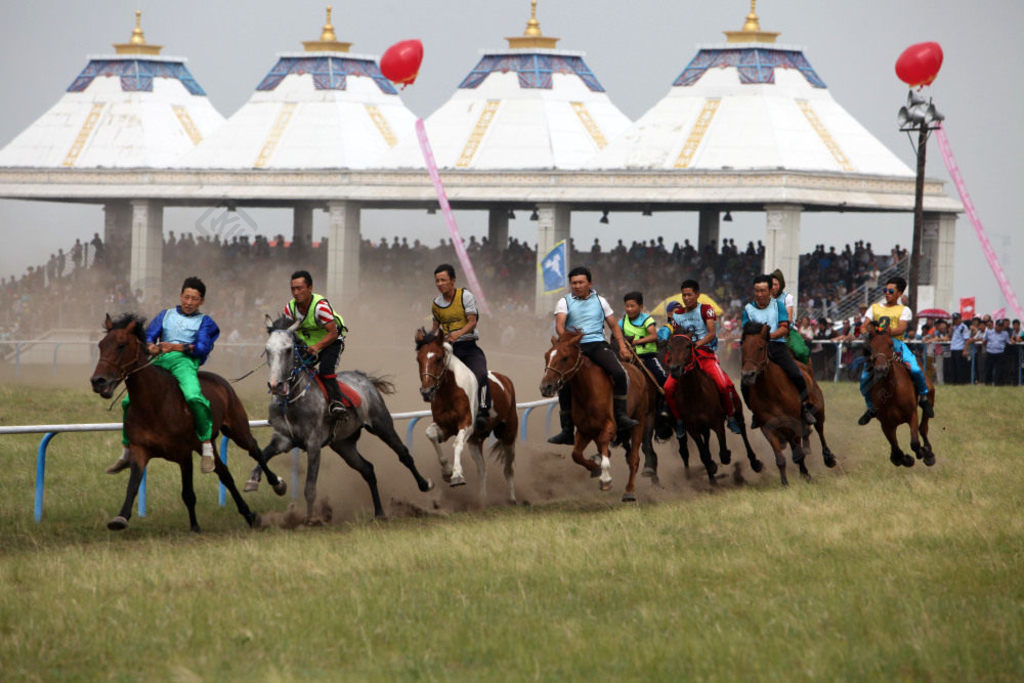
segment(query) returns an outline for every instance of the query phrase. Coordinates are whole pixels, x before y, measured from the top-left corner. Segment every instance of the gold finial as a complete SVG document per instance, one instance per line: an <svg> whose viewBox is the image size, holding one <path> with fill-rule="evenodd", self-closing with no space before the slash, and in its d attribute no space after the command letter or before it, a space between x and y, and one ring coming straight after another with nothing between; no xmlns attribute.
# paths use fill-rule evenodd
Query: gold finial
<svg viewBox="0 0 1024 683"><path fill-rule="evenodd" d="M559 38L547 37L542 34L539 22L536 17L537 4L537 0L531 0L531 16L527 23L526 28L522 36L510 37L506 38L510 48L516 49L533 48L544 48L551 49L555 48Z"/></svg>
<svg viewBox="0 0 1024 683"><path fill-rule="evenodd" d="M113 44L117 54L137 54L158 55L162 49L162 46L148 44L145 39L143 31L141 27L141 10L136 10L136 22L129 43Z"/></svg>
<svg viewBox="0 0 1024 683"><path fill-rule="evenodd" d="M346 42L338 41L331 21L332 10L332 6L328 5L326 8L326 22L323 28L319 40L313 41L303 41L306 52L339 52L348 53L352 44L351 42Z"/></svg>
<svg viewBox="0 0 1024 683"><path fill-rule="evenodd" d="M756 13L756 0L751 0L750 12L747 16L742 28L740 31L723 31L727 37L727 43L774 43L780 34L777 32L770 32L762 31L760 27L759 19Z"/></svg>

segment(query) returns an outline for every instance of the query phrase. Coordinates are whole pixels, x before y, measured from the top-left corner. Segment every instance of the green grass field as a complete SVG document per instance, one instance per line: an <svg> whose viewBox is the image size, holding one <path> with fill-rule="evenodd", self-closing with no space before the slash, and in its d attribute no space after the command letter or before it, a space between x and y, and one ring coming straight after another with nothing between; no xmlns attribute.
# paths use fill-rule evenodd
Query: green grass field
<svg viewBox="0 0 1024 683"><path fill-rule="evenodd" d="M700 475L686 483L669 445L661 445L662 479L684 483L652 500L648 480L639 480L640 505L622 505L620 469L612 493L601 494L572 463L562 466L565 487L586 485L587 496L533 497L534 504L372 521L367 503L325 527L249 531L232 506L217 507L214 482L197 474L198 514L205 533L189 534L175 467L155 461L149 473L149 514L118 534L104 527L120 505L126 479L102 474L119 450L115 433L60 435L51 443L44 519L31 518L38 436L0 436L5 475L0 481L0 680L111 679L544 680L626 679L637 680L1021 680L1024 676L1024 394L1017 388L942 388L932 433L938 465L894 469L878 426L852 427L861 405L854 385L826 385L828 434L841 466L825 471L816 443L811 453L813 481L804 482L790 466L791 487L783 489L762 437L752 439L767 467L740 487L726 479L714 494ZM0 391L3 424L107 422L116 418L103 401L84 390L7 384ZM289 503L265 489L250 497L257 512L283 511ZM437 479L436 459L421 447L415 453L423 471ZM539 431L527 446L543 454ZM246 399L260 417L260 395Z"/></svg>

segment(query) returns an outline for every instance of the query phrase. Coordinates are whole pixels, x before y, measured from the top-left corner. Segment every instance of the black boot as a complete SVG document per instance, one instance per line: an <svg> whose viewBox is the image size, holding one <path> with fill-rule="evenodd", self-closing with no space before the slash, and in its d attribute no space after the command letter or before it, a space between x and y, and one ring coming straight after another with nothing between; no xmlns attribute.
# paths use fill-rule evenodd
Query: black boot
<svg viewBox="0 0 1024 683"><path fill-rule="evenodd" d="M574 427L571 414L569 411L560 410L559 417L561 428L561 432L551 437L546 442L558 445L570 445L574 444Z"/></svg>
<svg viewBox="0 0 1024 683"><path fill-rule="evenodd" d="M613 410L616 423L616 431L620 433L627 431L640 424L628 416L627 409L627 397L613 397Z"/></svg>
<svg viewBox="0 0 1024 683"><path fill-rule="evenodd" d="M346 408L336 378L321 377L325 386L329 397L328 404L328 411L332 418L338 418L345 414Z"/></svg>
<svg viewBox="0 0 1024 683"><path fill-rule="evenodd" d="M934 411L928 399L928 394L919 395L918 403L922 410L923 417L930 419L934 418Z"/></svg>
<svg viewBox="0 0 1024 683"><path fill-rule="evenodd" d="M872 407L867 409L865 413L858 419L858 425L863 426L868 424L877 414L875 409L876 408Z"/></svg>

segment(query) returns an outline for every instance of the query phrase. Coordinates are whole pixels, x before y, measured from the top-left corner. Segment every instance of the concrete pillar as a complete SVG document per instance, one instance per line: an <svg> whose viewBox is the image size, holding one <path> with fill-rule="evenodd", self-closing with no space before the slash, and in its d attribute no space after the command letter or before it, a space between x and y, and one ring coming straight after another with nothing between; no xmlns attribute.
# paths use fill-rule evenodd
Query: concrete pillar
<svg viewBox="0 0 1024 683"><path fill-rule="evenodd" d="M509 220L507 209L490 209L488 221L488 240L492 247L496 248L500 251L504 251L508 245Z"/></svg>
<svg viewBox="0 0 1024 683"><path fill-rule="evenodd" d="M770 273L777 268L781 270L785 278L787 291L793 295L796 301L794 314L798 316L799 296L799 243L800 223L802 207L798 205L765 205L766 219L765 255L763 269L765 273Z"/></svg>
<svg viewBox="0 0 1024 683"><path fill-rule="evenodd" d="M568 286L567 277L563 283L563 290L545 293L542 264L544 257L561 241L566 241L565 258L562 272L567 275L570 268L570 251L569 247L571 211L567 205L543 204L538 206L537 237L537 267L535 298L535 312L540 315L553 313L555 302L559 296L563 296Z"/></svg>
<svg viewBox="0 0 1024 683"><path fill-rule="evenodd" d="M162 299L163 206L152 200L131 200L131 256L129 281L132 291L141 289L146 305L150 307Z"/></svg>
<svg viewBox="0 0 1024 683"><path fill-rule="evenodd" d="M957 215L953 213L925 213L921 245L923 260L922 266L927 270L920 270L921 283L931 285L934 292L933 306L949 311L954 310L953 293L955 234Z"/></svg>
<svg viewBox="0 0 1024 683"><path fill-rule="evenodd" d="M719 236L720 230L720 212L716 209L702 209L699 213L698 246L698 251L702 253L709 243L713 243L716 253L720 252Z"/></svg>
<svg viewBox="0 0 1024 683"><path fill-rule="evenodd" d="M293 234L292 239L293 243L300 242L307 249L312 245L313 225L313 206L309 203L297 203L293 208Z"/></svg>
<svg viewBox="0 0 1024 683"><path fill-rule="evenodd" d="M360 205L350 201L329 201L328 206L329 218L327 260L327 281L325 295L335 307L339 307L346 298L354 297L358 291L359 275L359 253L361 241L360 223L361 215Z"/></svg>
<svg viewBox="0 0 1024 683"><path fill-rule="evenodd" d="M128 266L131 246L132 224L132 208L128 202L109 202L104 205L104 222L103 241L105 248L105 256L108 266L114 272L123 272Z"/></svg>

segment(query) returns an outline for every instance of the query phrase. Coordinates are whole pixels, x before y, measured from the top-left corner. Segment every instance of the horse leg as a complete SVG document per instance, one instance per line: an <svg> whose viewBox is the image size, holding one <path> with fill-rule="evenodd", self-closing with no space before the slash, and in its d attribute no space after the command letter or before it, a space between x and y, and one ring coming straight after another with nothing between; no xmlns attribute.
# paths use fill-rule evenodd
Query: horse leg
<svg viewBox="0 0 1024 683"><path fill-rule="evenodd" d="M687 442L687 436L685 432L683 435L677 437L678 443L678 452L684 465L684 469L686 472L687 478L689 478L689 456Z"/></svg>
<svg viewBox="0 0 1024 683"><path fill-rule="evenodd" d="M600 456L600 465L599 488L603 491L609 491L612 487L612 478L610 472L610 444L615 435L602 433L601 437L597 439L598 452Z"/></svg>
<svg viewBox="0 0 1024 683"><path fill-rule="evenodd" d="M832 468L836 466L837 462L836 458L829 448L826 442L824 432L824 419L823 416L818 418L814 427L818 434L820 443L822 450L823 459L824 463L828 468Z"/></svg>
<svg viewBox="0 0 1024 683"><path fill-rule="evenodd" d="M392 423L366 427L367 431L375 435L397 454L400 461L413 475L418 487L421 492L426 492L434 489L434 483L428 478L424 478L419 472L411 453L395 431Z"/></svg>
<svg viewBox="0 0 1024 683"><path fill-rule="evenodd" d="M313 509L315 501L319 468L320 464L320 446L319 442L309 442L306 449L307 455L307 469L304 490L304 495L307 505L306 525L317 526L322 524L322 520L318 515L314 515Z"/></svg>
<svg viewBox="0 0 1024 683"><path fill-rule="evenodd" d="M794 463L797 464L800 475L806 480L810 480L810 475L806 465L806 453L803 449L803 442L806 441L806 436L801 438L794 436L790 444Z"/></svg>
<svg viewBox="0 0 1024 683"><path fill-rule="evenodd" d="M770 428L767 424L762 426L762 432L767 439L774 453L777 466L780 472L781 482L783 486L788 486L788 480L786 474L786 460L782 450L783 444L775 430Z"/></svg>
<svg viewBox="0 0 1024 683"><path fill-rule="evenodd" d="M711 456L710 449L710 431L708 427L705 426L695 429L689 433L697 445L700 459L706 469L711 484L716 485L715 475L718 467Z"/></svg>
<svg viewBox="0 0 1024 683"><path fill-rule="evenodd" d="M444 452L440 445L446 440L441 428L435 423L431 423L424 432L435 451L442 473L442 479L447 482L450 482L452 478L452 469Z"/></svg>
<svg viewBox="0 0 1024 683"><path fill-rule="evenodd" d="M515 505L517 502L515 494L514 479L514 463L515 455L514 432L513 430L509 443L499 439L496 449L496 453L499 459L503 464L503 469L507 487L507 499L509 503Z"/></svg>
<svg viewBox="0 0 1024 683"><path fill-rule="evenodd" d="M752 469L756 473L763 471L763 463L758 459L751 446L749 440L747 430L738 400L736 408L738 421L740 425L740 433L748 459Z"/></svg>
<svg viewBox="0 0 1024 683"><path fill-rule="evenodd" d="M584 437L577 429L576 434L574 448L572 452L573 461L587 469L591 478L595 478L599 476L601 472L600 461L600 456L595 456L592 458L585 458L583 454L586 446L590 443L591 439Z"/></svg>
<svg viewBox="0 0 1024 683"><path fill-rule="evenodd" d="M641 476L650 477L656 486L658 483L657 469L658 465L657 455L653 446L652 435L650 430L643 435L642 448L644 455L644 464L641 472Z"/></svg>
<svg viewBox="0 0 1024 683"><path fill-rule="evenodd" d="M723 465L727 465L731 463L731 452L727 447L724 423L724 419L716 421L714 428L720 447L720 463Z"/></svg>
<svg viewBox="0 0 1024 683"><path fill-rule="evenodd" d="M265 473L270 484L277 495L282 496L287 492L287 484L268 468L265 458L254 437L248 429L247 422L243 429L239 429L237 433L226 425L222 425L221 433L226 436L238 446L247 451L251 458L257 462L258 466L255 470ZM249 482L245 486L248 491Z"/></svg>
<svg viewBox="0 0 1024 683"><path fill-rule="evenodd" d="M453 461L452 472L449 484L452 487L465 485L465 481L464 476L461 459L462 454L471 433L471 427L464 427L457 433L453 442Z"/></svg>
<svg viewBox="0 0 1024 683"><path fill-rule="evenodd" d="M131 509L137 495L145 467L145 463L141 466L132 459L129 478L126 488L126 495L121 509L118 515L109 520L107 524L108 529L118 531L127 528L129 520L131 516Z"/></svg>
<svg viewBox="0 0 1024 683"><path fill-rule="evenodd" d="M623 502L636 502L635 487L635 480L639 467L639 451L644 438L644 425L642 424L633 428L633 432L630 446L627 450L627 461L629 465L629 476L625 491L622 498Z"/></svg>
<svg viewBox="0 0 1024 683"><path fill-rule="evenodd" d="M200 533L200 528L196 519L195 507L197 498L194 490L193 481L193 465L190 451L179 462L181 473L182 490L181 488L181 498L187 509L189 517L191 531L195 533ZM219 459L215 457L215 465L219 463Z"/></svg>
<svg viewBox="0 0 1024 683"><path fill-rule="evenodd" d="M385 517L380 498L374 466L359 453L355 445L359 435L358 430L348 437L331 444L332 449L336 451L352 469L356 470L363 478L370 490L375 517L381 519Z"/></svg>
<svg viewBox="0 0 1024 683"><path fill-rule="evenodd" d="M918 459L923 459L923 452L920 440L919 431L918 410L917 412L916 406L910 418L909 424L911 435L911 439L910 443L911 449Z"/></svg>
<svg viewBox="0 0 1024 683"><path fill-rule="evenodd" d="M924 461L925 465L930 467L934 465L936 460L928 436L928 432L930 419L926 417L921 418L920 433L925 446Z"/></svg>
<svg viewBox="0 0 1024 683"><path fill-rule="evenodd" d="M486 506L487 499L486 488L486 462L482 450L482 440L470 439L467 445L470 453L476 465L479 482L478 487L478 502L481 507Z"/></svg>
<svg viewBox="0 0 1024 683"><path fill-rule="evenodd" d="M268 445L262 450L260 454L264 468L270 460L278 454L284 452L295 445L291 438L279 432L275 431ZM242 489L246 492L257 491L261 478L263 467L258 466L252 470L248 480Z"/></svg>
<svg viewBox="0 0 1024 683"><path fill-rule="evenodd" d="M219 458L215 458L215 470L221 483L224 485L234 501L239 512L243 517L251 528L259 528L260 524L260 517L250 509L238 490L231 474L226 465ZM272 483L271 477L277 478L273 473L268 471L268 482ZM192 473L190 464L189 469L189 478L191 479ZM193 492L193 502L195 497Z"/></svg>
<svg viewBox="0 0 1024 683"><path fill-rule="evenodd" d="M913 465L913 458L903 453L899 446L896 431L896 425L892 425L887 423L882 423L882 429L883 433L890 444L891 449L890 454L890 460L894 466L898 467L904 465L908 459L910 463L909 466Z"/></svg>

